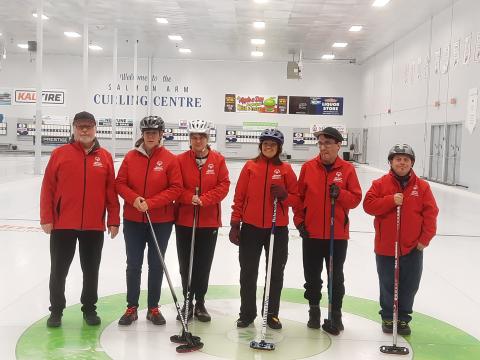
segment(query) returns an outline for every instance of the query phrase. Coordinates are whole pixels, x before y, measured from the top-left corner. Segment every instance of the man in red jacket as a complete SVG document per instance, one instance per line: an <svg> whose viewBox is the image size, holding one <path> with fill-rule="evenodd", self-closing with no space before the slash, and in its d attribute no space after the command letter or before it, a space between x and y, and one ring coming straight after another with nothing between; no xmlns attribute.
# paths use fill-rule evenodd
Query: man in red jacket
<svg viewBox="0 0 480 360"><path fill-rule="evenodd" d="M321 275L324 261L328 270L331 208L331 202L330 193L337 194L334 218L335 218L334 236L332 316L333 325L339 330L344 330L341 311L343 299L345 292L343 267L346 257L349 234L349 210L357 207L361 200L361 190L354 166L338 157L339 152L343 138L339 131L331 127L326 128L314 134L318 139L319 148L320 152L318 156L308 161L302 166L298 184L300 199L303 206L295 211L294 222L303 240L303 260L305 283L305 291L304 296L309 302L309 318L307 326L314 329L320 329L320 306L322 283ZM330 192L331 187L335 187L337 191Z"/></svg>
<svg viewBox="0 0 480 360"><path fill-rule="evenodd" d="M410 335L411 331L409 326L415 295L419 287L423 265L423 251L435 235L438 210L435 200L428 183L417 177L412 168L415 161L415 155L413 150L408 144L397 144L390 150L388 158L391 168L390 172L373 182L364 199L363 207L368 214L375 216L374 224L375 228L375 249L378 276L379 276L382 329L385 333L393 333L393 320L394 262L396 233L397 229L396 208L401 206L401 228L399 236L399 250L400 262L398 331L399 335Z"/></svg>
<svg viewBox="0 0 480 360"><path fill-rule="evenodd" d="M205 295L207 291L210 272L214 256L218 233L218 229L221 225L221 202L228 193L230 183L229 176L224 157L219 153L211 149L208 144L210 128L210 124L203 120L192 120L187 123L191 149L177 156L182 174L184 190L175 203L176 217L175 224L177 249L184 297L186 298L187 293L194 215L196 206L197 210L195 241L190 294L188 319L193 316L200 321L205 322L211 321L211 317L205 307ZM193 313L192 301L196 299L195 310ZM199 191L198 195L194 192L197 187Z"/></svg>
<svg viewBox="0 0 480 360"><path fill-rule="evenodd" d="M99 268L104 239L105 223L105 212L108 211L107 226L112 239L117 235L120 221L119 216L119 205L114 182L115 177L112 157L109 152L101 148L96 138L96 121L93 115L84 111L75 115L73 122L73 136L71 142L54 150L51 155L46 169L41 189L40 206L40 220L43 231L50 235L51 270L49 286L50 290L51 314L47 322L47 327L60 327L64 307L66 306L65 291L66 278L75 252L77 238L79 243L79 251L83 274L83 288L81 298L83 316L88 325L99 325L101 321L96 312Z"/></svg>

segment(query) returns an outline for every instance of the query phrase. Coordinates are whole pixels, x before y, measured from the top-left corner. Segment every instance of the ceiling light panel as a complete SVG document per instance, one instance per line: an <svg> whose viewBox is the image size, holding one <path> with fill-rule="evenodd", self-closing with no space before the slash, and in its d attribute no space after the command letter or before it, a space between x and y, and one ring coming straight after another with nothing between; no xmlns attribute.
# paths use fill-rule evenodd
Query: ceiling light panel
<svg viewBox="0 0 480 360"><path fill-rule="evenodd" d="M332 47L337 48L344 48L348 46L348 43L344 42L337 42L333 43Z"/></svg>
<svg viewBox="0 0 480 360"><path fill-rule="evenodd" d="M157 23L164 24L168 24L168 20L165 18L156 18Z"/></svg>
<svg viewBox="0 0 480 360"><path fill-rule="evenodd" d="M64 35L71 38L78 38L82 36L79 33L70 31L66 31L65 30Z"/></svg>
<svg viewBox="0 0 480 360"><path fill-rule="evenodd" d="M264 29L265 27L265 22L261 21L256 21L253 23L253 27L257 29Z"/></svg>
<svg viewBox="0 0 480 360"><path fill-rule="evenodd" d="M42 14L42 20L47 20L50 18L44 14ZM35 19L36 18L38 17L37 13L32 13L32 15Z"/></svg>
<svg viewBox="0 0 480 360"><path fill-rule="evenodd" d="M182 36L178 35L169 35L168 38L173 41L181 41L183 40Z"/></svg>
<svg viewBox="0 0 480 360"><path fill-rule="evenodd" d="M373 7L382 7L389 3L391 1L389 0L375 0L372 4Z"/></svg>
<svg viewBox="0 0 480 360"><path fill-rule="evenodd" d="M335 55L331 54L324 54L322 57L323 60L333 60L335 57Z"/></svg>
<svg viewBox="0 0 480 360"><path fill-rule="evenodd" d="M359 25L352 25L349 30L351 32L358 32L362 30L363 26Z"/></svg>
<svg viewBox="0 0 480 360"><path fill-rule="evenodd" d="M97 51L103 50L103 48L101 46L93 44L90 44L89 47L90 50Z"/></svg>
<svg viewBox="0 0 480 360"><path fill-rule="evenodd" d="M251 44L256 45L264 45L265 43L265 39L251 39Z"/></svg>
<svg viewBox="0 0 480 360"><path fill-rule="evenodd" d="M28 49L28 44L20 43L16 45L18 46L18 47L22 49Z"/></svg>
<svg viewBox="0 0 480 360"><path fill-rule="evenodd" d="M251 54L251 56L256 57L261 57L263 56L263 52L261 51L252 51Z"/></svg>
<svg viewBox="0 0 480 360"><path fill-rule="evenodd" d="M187 54L191 53L191 49L187 48L179 48L179 52L182 53Z"/></svg>

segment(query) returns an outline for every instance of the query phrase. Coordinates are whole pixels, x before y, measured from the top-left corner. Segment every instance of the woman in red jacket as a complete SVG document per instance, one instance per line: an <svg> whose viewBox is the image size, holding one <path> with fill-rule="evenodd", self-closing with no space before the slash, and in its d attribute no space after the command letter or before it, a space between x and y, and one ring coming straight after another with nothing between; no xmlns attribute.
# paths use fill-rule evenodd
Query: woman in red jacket
<svg viewBox="0 0 480 360"><path fill-rule="evenodd" d="M231 217L231 228L229 236L231 242L239 246L241 308L236 327L243 328L249 326L254 320L257 315L256 302L256 285L258 274L259 260L264 247L267 259L271 232L274 197L278 199L274 240L274 250L271 274L271 282L267 322L269 327L273 329L281 329L282 325L278 317L284 270L288 255L288 208L297 204L297 178L290 165L281 161L279 157L282 151L284 136L278 129L267 129L261 133L259 147L260 153L255 159L247 161L242 170L235 191L233 209Z"/></svg>
<svg viewBox="0 0 480 360"><path fill-rule="evenodd" d="M119 325L129 325L138 318L137 311L140 291L141 273L145 247L148 242L148 306L147 319L156 325L165 325L165 320L158 308L163 274L163 270L155 248L145 214L148 209L161 252L165 253L172 228L174 219L174 208L173 203L182 192L182 181L180 169L176 156L166 149L162 144L162 138L165 127L164 122L160 117L150 116L142 119L140 123L142 137L136 144L135 148L127 153L119 170L116 180L116 188L118 193L124 200L124 217L123 228L126 247L127 263L126 275L127 285L127 310L119 321Z"/></svg>
<svg viewBox="0 0 480 360"><path fill-rule="evenodd" d="M365 197L363 205L366 212L371 215L375 216L374 224L375 228L375 250L380 289L380 300L382 323L382 330L386 333L393 333L393 320L394 262L396 233L397 229L396 208L401 206L401 228L399 238L400 272L398 302L399 300L398 331L399 335L410 335L411 331L409 324L413 310L414 297L419 287L423 265L423 251L435 235L438 210L435 200L428 183L417 177L412 168L415 161L415 155L412 148L405 144L397 144L390 150L388 158L391 168L390 172L373 182Z"/></svg>
<svg viewBox="0 0 480 360"><path fill-rule="evenodd" d="M176 202L176 218L175 225L178 256L184 297L187 295L187 289L191 242L194 212L194 207L197 207L196 231L191 284L190 302L188 319L194 315L199 321L208 322L211 318L204 304L204 298L208 288L208 282L218 234L218 229L221 225L221 208L220 203L227 195L230 184L229 176L224 157L219 153L211 149L208 143L210 128L209 124L203 120L194 120L188 122L188 129L191 149L179 155L178 159L182 174L184 191ZM192 302L195 297L196 305L193 313ZM197 187L199 194L194 193Z"/></svg>

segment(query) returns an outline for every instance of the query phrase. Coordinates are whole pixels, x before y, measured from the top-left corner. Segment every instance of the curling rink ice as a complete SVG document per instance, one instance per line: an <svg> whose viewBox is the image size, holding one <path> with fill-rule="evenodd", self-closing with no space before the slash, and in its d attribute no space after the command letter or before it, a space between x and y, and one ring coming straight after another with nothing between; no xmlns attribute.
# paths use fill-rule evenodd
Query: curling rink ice
<svg viewBox="0 0 480 360"><path fill-rule="evenodd" d="M83 322L79 304L82 277L77 254L71 267L66 286L67 308L64 313L63 324L60 329L48 329L45 324L48 315L49 239L39 228L39 193L42 177L32 175L33 158L29 156L0 156L0 263L2 278L2 288L0 300L0 359L164 359L177 358L200 359L386 359L395 357L379 353L379 346L391 344L391 337L382 333L378 311L378 286L373 247L373 218L365 214L360 206L350 213L351 235L345 267L346 295L343 308L345 331L336 337L306 327L308 304L303 298L303 277L301 239L290 223L289 259L287 263L279 317L283 324L283 330L267 330L267 340L276 344L275 352L252 351L247 344L260 335L261 319L259 315L254 324L245 329L236 329L235 324L239 308L239 278L238 249L229 242L227 225L220 229L206 302L206 306L212 316L212 323L191 322L190 329L206 344L201 351L178 355L168 338L180 330L171 296L164 278L160 308L167 321L166 326L155 326L145 320L146 294L142 290L139 320L130 327L118 327L117 322L125 308L125 249L122 230L114 240L106 238L100 272L98 312L102 319L102 326L90 328ZM399 337L399 344L410 348L410 354L402 359L469 360L480 359L480 288L478 284L480 244L480 197L464 190L431 183L440 209L437 235L425 251L423 277L414 307L411 337ZM228 225L234 187L244 162L227 161L232 183L229 195L223 202L223 223ZM166 262L178 295L180 279L173 232L166 254ZM364 195L373 180L383 172L358 164L357 171ZM258 282L257 307L260 314L261 296L260 288L264 280L265 264L262 258ZM322 301L322 322L327 313L326 295ZM293 164L294 171L298 174L301 164ZM146 289L145 270L141 288ZM121 159L116 160L116 169L120 165Z"/></svg>

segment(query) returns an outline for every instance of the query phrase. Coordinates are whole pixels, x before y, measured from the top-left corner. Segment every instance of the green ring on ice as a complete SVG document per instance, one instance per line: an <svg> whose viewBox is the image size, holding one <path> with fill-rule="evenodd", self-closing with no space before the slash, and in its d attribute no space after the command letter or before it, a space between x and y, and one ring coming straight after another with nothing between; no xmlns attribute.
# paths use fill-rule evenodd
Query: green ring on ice
<svg viewBox="0 0 480 360"><path fill-rule="evenodd" d="M103 330L113 322L117 321L125 307L125 293L111 295L100 298L97 304L99 312L102 318L102 324L97 327L89 327L83 321L79 303L65 308L61 327L51 329L46 327L47 316L37 321L25 330L18 340L16 346L16 358L21 360L34 358L51 359L88 359L101 360L110 358L101 348L100 337ZM480 359L480 341L467 333L447 323L429 316L416 312L414 316L413 334L405 338L413 349L415 360L461 360ZM379 304L375 301L349 296L345 296L343 304L343 311L380 323L380 318L378 314ZM216 300L223 299L234 299L239 297L239 286L227 285L210 285L206 299ZM281 300L287 302L305 304L305 312L307 308L302 289L283 288ZM162 290L161 304L168 304L174 302L167 288ZM146 292L142 291L140 301L140 310L146 308ZM322 301L322 306L327 306L326 302Z"/></svg>

